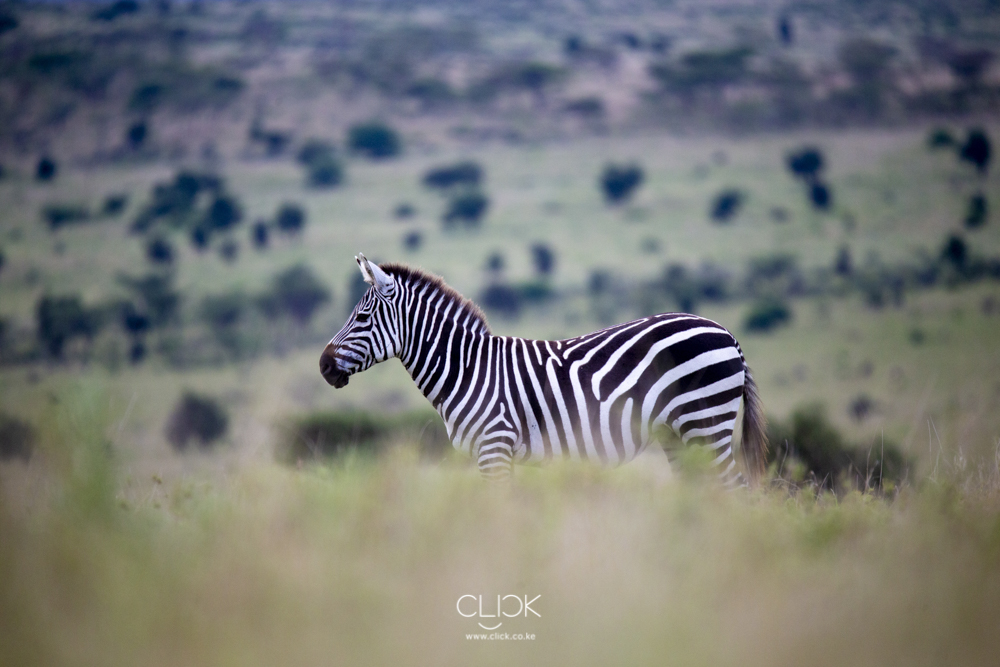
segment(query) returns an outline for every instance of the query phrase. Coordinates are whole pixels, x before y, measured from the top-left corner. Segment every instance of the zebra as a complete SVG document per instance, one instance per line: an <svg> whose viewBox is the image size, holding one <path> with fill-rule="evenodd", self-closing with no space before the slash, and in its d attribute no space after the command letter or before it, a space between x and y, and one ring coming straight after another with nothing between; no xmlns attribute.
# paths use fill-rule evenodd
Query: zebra
<svg viewBox="0 0 1000 667"><path fill-rule="evenodd" d="M368 288L343 327L324 348L320 358L320 373L335 389L347 386L350 376L396 356L444 421L452 446L472 456L485 479L509 478L514 463L529 464L559 458L594 461L612 466L630 461L655 439L674 458L669 442L698 443L711 449L718 476L728 485L755 483L763 471L767 442L760 398L740 346L732 334L716 322L688 313L667 313L641 318L568 340L535 340L493 335L481 309L435 276L399 263L376 265L360 254L355 257ZM733 450L733 436L741 401L743 408L741 448L746 476L737 468Z"/></svg>

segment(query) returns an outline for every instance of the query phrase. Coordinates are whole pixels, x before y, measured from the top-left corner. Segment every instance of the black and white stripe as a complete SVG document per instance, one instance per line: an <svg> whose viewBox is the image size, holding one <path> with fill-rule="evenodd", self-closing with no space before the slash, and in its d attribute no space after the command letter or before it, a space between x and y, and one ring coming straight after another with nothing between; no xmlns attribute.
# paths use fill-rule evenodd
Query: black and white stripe
<svg viewBox="0 0 1000 667"><path fill-rule="evenodd" d="M360 256L356 259L371 287L356 307L344 328L329 342L321 358L321 371L329 383L341 388L353 374L392 357L399 357L419 388L443 418L453 445L475 457L485 477L508 477L513 463L527 463L562 457L591 460L614 466L632 460L653 440L701 444L713 450L720 477L732 484L743 479L733 456L733 436L740 404L744 407L742 450L751 478L759 474L766 445L762 415L755 388L739 344L724 327L693 314L671 313L651 316L568 340L544 341L492 335L481 310L435 277L400 265L375 266Z"/></svg>

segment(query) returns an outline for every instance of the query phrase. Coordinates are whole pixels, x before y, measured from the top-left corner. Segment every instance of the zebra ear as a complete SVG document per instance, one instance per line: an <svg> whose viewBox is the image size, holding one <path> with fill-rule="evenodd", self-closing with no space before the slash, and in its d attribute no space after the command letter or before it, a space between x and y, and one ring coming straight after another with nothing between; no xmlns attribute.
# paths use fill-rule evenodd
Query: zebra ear
<svg viewBox="0 0 1000 667"><path fill-rule="evenodd" d="M387 274L376 264L371 263L361 252L356 257L357 262L363 275L365 282L376 287L379 291L384 293L391 291L394 285L392 278Z"/></svg>

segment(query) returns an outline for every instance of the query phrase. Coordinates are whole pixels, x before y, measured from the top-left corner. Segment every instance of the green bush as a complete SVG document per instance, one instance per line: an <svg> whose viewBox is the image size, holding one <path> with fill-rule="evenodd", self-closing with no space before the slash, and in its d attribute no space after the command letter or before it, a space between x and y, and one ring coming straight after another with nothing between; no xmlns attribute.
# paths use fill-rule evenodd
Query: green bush
<svg viewBox="0 0 1000 667"><path fill-rule="evenodd" d="M288 463L325 458L340 455L349 451L378 452L394 442L416 444L423 455L438 460L451 446L443 423L437 414L429 411L421 411L389 416L356 410L314 413L291 419L283 425L284 434L276 453L279 460Z"/></svg>
<svg viewBox="0 0 1000 667"><path fill-rule="evenodd" d="M31 424L6 414L0 413L0 461L19 459L26 461L31 458L36 438L35 431Z"/></svg>
<svg viewBox="0 0 1000 667"><path fill-rule="evenodd" d="M58 359L62 358L65 344L74 338L82 337L92 339L103 325L98 310L85 308L79 295L67 295L65 296L42 296L36 305L37 336L40 343L49 355Z"/></svg>
<svg viewBox="0 0 1000 667"><path fill-rule="evenodd" d="M901 483L907 476L910 464L895 445L881 440L869 447L849 444L829 420L822 405L815 404L797 408L786 423L771 419L768 426L769 451L767 457L777 477L795 483L806 482L825 488L840 490L844 483L861 490L882 490Z"/></svg>
<svg viewBox="0 0 1000 667"><path fill-rule="evenodd" d="M165 430L165 436L172 446L179 451L185 450L192 439L197 440L201 448L207 448L224 436L228 430L229 420L227 413L220 403L211 397L185 392L170 415Z"/></svg>
<svg viewBox="0 0 1000 667"><path fill-rule="evenodd" d="M397 132L389 126L381 122L373 121L367 123L356 125L349 129L347 142L348 146L353 152L364 155L373 159L383 159L398 156L402 151L402 142Z"/></svg>
<svg viewBox="0 0 1000 667"><path fill-rule="evenodd" d="M489 205L489 198L484 194L477 191L470 191L454 196L449 202L448 207L443 216L443 221L446 228L452 228L460 224L468 228L478 227L487 212Z"/></svg>
<svg viewBox="0 0 1000 667"><path fill-rule="evenodd" d="M790 323L792 318L792 311L784 300L773 297L764 297L753 304L744 321L744 328L747 332L760 333L765 333Z"/></svg>
<svg viewBox="0 0 1000 667"><path fill-rule="evenodd" d="M51 230L55 231L62 227L69 225L85 223L89 221L91 217L89 209L84 205L80 204L58 203L53 203L45 206L42 211L42 216L49 226Z"/></svg>
<svg viewBox="0 0 1000 667"><path fill-rule="evenodd" d="M608 163L604 168L600 178L600 186L608 203L617 204L623 203L630 199L635 189L641 185L644 179L643 169L637 164L620 165Z"/></svg>
<svg viewBox="0 0 1000 667"><path fill-rule="evenodd" d="M282 316L288 316L303 326L307 325L318 308L333 299L331 292L306 265L296 265L274 276L270 289L257 298L258 305L265 316L273 319Z"/></svg>

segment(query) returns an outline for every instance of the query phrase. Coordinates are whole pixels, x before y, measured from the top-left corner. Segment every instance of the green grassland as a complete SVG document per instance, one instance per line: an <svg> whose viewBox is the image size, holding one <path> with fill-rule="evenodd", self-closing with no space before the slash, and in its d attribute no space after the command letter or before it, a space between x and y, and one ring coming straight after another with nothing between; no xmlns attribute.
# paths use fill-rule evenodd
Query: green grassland
<svg viewBox="0 0 1000 667"><path fill-rule="evenodd" d="M939 479L910 486L890 500L855 492L842 497L776 490L727 492L689 476L665 484L654 470L637 465L616 471L567 466L525 471L507 488L484 486L474 469L451 464L422 465L405 445L378 459L349 455L333 465L300 468L253 463L173 480L130 474L128 464L109 464L106 435L117 433L116 413L102 408L107 396L83 390L48 423L44 460L16 476L16 493L6 469L0 507L0 658L6 665L339 664L542 664L885 665L989 664L997 651L1000 590L1000 468L982 468L977 477L943 465ZM497 594L527 596L537 614L504 619L496 633L532 636L523 640L470 639L496 620L458 615L460 595L482 596L485 615Z"/></svg>
<svg viewBox="0 0 1000 667"><path fill-rule="evenodd" d="M421 462L411 444L292 468L274 461L288 418L318 410L353 408L391 415L427 406L397 361L376 366L336 392L317 374L318 353L344 320L356 253L423 266L474 298L488 281L485 260L495 250L505 254L507 279L531 278L529 244L544 240L557 251L556 300L528 307L518 320L491 319L495 332L546 338L579 335L603 325L585 289L593 269L610 270L624 282L652 280L670 263L714 263L738 274L756 257L791 252L804 269L830 266L840 245L849 244L857 263L906 261L921 249L936 256L945 234L960 230L964 198L976 187L996 201L997 178L979 179L948 154L927 152L923 132L857 132L750 138L609 137L546 145L458 150L448 145L422 147L384 164L350 160L346 185L323 193L303 188L301 169L281 162L231 162L221 170L252 221L288 201L302 202L309 215L304 235L256 254L246 242L235 264L191 251L181 237L177 274L186 327L200 298L233 289L260 290L278 270L303 261L334 289L333 302L304 330L288 331L293 344L225 365L174 368L155 355L136 367L124 362L120 334L101 333L87 355L0 368L0 398L4 411L31 421L40 432L35 457L0 464L0 664L664 664L988 664L997 651L1000 590L1000 471L995 460L1000 433L1000 318L983 304L1000 293L991 281L906 292L903 305L873 308L857 293L791 298L792 324L766 334L745 333L746 299L701 304L699 312L731 328L740 339L771 418L783 419L799 406L820 401L849 440L877 452L881 442L896 443L914 464L905 483L886 496L782 488L726 493L691 474L669 474L660 456L612 472L561 466L518 470L510 488L489 488L460 457ZM119 294L118 274L144 271L143 247L126 229L154 183L172 177L171 167L71 169L53 185L38 185L16 177L0 182L5 265L0 281L0 314L22 330L31 330L38 296L79 291L90 304ZM463 156L483 163L492 207L480 231L444 232L439 219L445 201L418 184L425 169ZM232 416L229 435L211 451L176 452L166 441L163 424L185 388L218 397ZM509 619L499 631L535 636L521 641L466 639L485 630L456 612L459 595L540 595L537 617ZM814 213L782 164L788 149L819 144L828 157L837 206L829 214ZM99 204L104 194L129 192L131 204L123 218L49 231L39 218L40 207L53 200ZM595 185L607 159L642 161L647 180L631 204L609 208ZM741 187L750 197L737 219L724 226L708 222L708 201L723 187ZM1000 228L993 222L966 235L974 252L989 256L1000 250ZM847 408L860 395L875 401L871 416L854 421ZM420 250L405 251L400 238L414 228L426 234ZM391 213L404 200L418 208L416 219L400 222ZM622 320L640 313L627 302L614 312ZM788 208L788 221L774 222L770 209Z"/></svg>
<svg viewBox="0 0 1000 667"><path fill-rule="evenodd" d="M305 189L301 170L288 162L233 162L222 169L229 190L242 199L246 220L271 216L283 201L301 202L309 217L304 235L257 254L244 239L240 260L229 265L212 252L199 256L180 235L177 279L187 320L202 297L234 289L261 290L278 270L303 261L333 289L333 304L321 311L307 331L289 332L297 345L225 368L174 369L157 360L130 368L113 340L97 339L89 365L10 367L0 370L4 408L31 417L45 400L58 400L68 386L98 382L119 402L135 402L129 425L138 439L165 450L161 424L183 386L223 396L254 442L268 442L273 423L292 412L339 406L377 406L391 412L425 405L396 362L372 370L338 393L324 385L316 372L317 353L344 321L356 251L383 261L404 261L442 275L460 291L475 298L487 282L486 257L497 250L505 255L508 280L531 278L529 244L546 241L556 252L556 300L529 309L516 322L494 317L495 332L550 339L578 335L602 326L584 290L592 270L608 270L624 281L652 280L671 262L696 267L708 261L738 276L753 258L781 253L793 254L803 269L831 266L839 246L847 244L857 264L905 262L922 252L935 257L946 234L960 230L965 198L974 188L996 197L997 177L979 178L951 154L927 151L922 132L855 132L739 139L679 138L660 135L588 139L565 144L457 150L446 144L413 149L401 159L376 163L351 160L346 184L329 192ZM700 312L733 329L743 344L770 413L781 418L803 402L826 402L834 421L856 439L890 438L918 458L941 447L990 458L999 437L996 316L981 306L998 291L988 283L907 293L903 306L872 309L857 296L794 299L792 325L768 335L744 334L742 324L748 304L740 300L700 306ZM0 182L7 263L1 280L0 314L24 330L32 327L37 296L79 291L91 303L122 294L117 275L144 271L143 244L126 229L155 182L168 179L173 171L162 166L71 170L54 185L38 185L17 177ZM473 158L484 164L491 209L480 230L444 231L439 221L445 201L419 184L425 169L461 157ZM786 152L805 143L821 146L826 153L836 206L825 215L811 210L800 186L783 170ZM49 201L81 201L95 208L107 193L129 193L131 206L120 219L47 230L38 211ZM630 204L613 208L603 202L596 184L601 165L607 160L640 160L646 170L646 181ZM710 198L723 187L739 187L749 196L736 221L723 225L708 222ZM972 252L988 256L1000 249L1000 226L989 224L967 234ZM847 417L847 403L863 393L877 404L871 418L858 424ZM416 252L403 249L403 234L422 230L425 241ZM411 202L418 216L404 222L391 215L399 202ZM612 314L621 321L641 314L626 303ZM788 221L776 223L769 212L777 206L788 209Z"/></svg>

